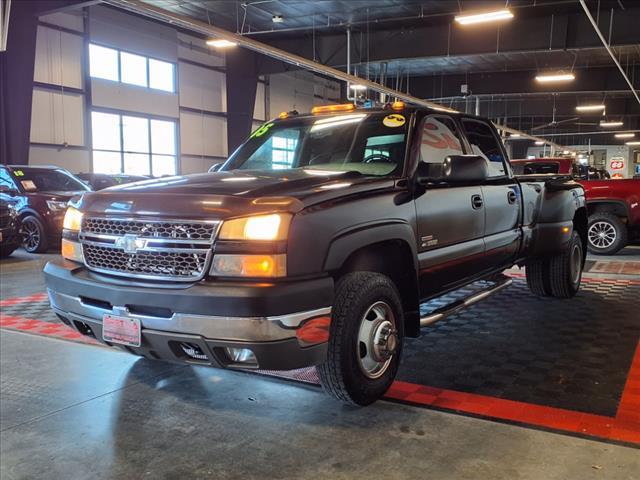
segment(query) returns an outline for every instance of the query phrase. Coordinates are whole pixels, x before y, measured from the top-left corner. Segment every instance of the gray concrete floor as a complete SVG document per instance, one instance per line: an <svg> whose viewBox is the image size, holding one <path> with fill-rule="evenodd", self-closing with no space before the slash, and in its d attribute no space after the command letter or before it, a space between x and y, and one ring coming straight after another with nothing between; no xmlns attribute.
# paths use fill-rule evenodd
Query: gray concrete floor
<svg viewBox="0 0 640 480"><path fill-rule="evenodd" d="M638 449L382 401L364 409L347 408L323 395L319 388L242 373L148 361L118 351L0 329L0 479L187 478L310 478L577 479L636 479L640 470L640 453ZM22 296L43 291L40 269L48 256L30 256L19 251L13 259L1 262L1 298Z"/></svg>

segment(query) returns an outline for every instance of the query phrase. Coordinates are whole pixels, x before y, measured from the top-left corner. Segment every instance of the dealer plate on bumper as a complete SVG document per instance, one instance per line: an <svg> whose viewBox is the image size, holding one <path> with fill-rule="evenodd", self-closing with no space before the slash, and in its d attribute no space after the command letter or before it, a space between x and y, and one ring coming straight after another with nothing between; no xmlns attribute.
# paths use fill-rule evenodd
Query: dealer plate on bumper
<svg viewBox="0 0 640 480"><path fill-rule="evenodd" d="M103 340L107 342L120 344L128 346L140 347L141 343L141 324L140 319L130 317L116 316L108 314L104 314L103 319L103 325L102 334Z"/></svg>

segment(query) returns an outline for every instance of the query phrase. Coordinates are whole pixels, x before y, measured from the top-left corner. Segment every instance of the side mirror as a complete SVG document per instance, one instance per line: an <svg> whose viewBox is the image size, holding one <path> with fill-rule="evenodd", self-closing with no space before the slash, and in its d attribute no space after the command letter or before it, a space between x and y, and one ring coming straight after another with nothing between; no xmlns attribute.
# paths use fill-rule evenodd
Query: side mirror
<svg viewBox="0 0 640 480"><path fill-rule="evenodd" d="M216 172L220 170L224 163L215 163L217 164L213 164L208 170L208 173Z"/></svg>
<svg viewBox="0 0 640 480"><path fill-rule="evenodd" d="M420 162L418 166L416 174L417 182L422 185L434 182L461 183L474 182L482 182L488 178L488 170L487 161L482 157L474 155L454 155L447 156L441 164Z"/></svg>

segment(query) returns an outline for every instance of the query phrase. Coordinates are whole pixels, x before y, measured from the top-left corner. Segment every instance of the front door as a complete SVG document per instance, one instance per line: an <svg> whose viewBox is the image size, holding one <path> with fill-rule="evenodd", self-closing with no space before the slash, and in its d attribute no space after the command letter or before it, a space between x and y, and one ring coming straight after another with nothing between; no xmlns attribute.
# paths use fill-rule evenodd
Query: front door
<svg viewBox="0 0 640 480"><path fill-rule="evenodd" d="M418 236L417 242L420 272L421 297L426 298L460 281L479 273L484 249L483 237L485 218L483 193L481 185L452 186L444 184L434 183L417 192L415 200ZM464 153L456 123L450 117L437 115L425 117L418 128L420 145L419 161L429 163L429 167L436 175L445 157L449 155L459 155Z"/></svg>

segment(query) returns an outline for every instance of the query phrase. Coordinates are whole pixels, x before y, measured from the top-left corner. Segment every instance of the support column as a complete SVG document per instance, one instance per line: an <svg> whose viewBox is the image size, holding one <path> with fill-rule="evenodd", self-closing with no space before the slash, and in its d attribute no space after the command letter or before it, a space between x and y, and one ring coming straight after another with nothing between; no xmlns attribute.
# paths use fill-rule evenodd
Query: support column
<svg viewBox="0 0 640 480"><path fill-rule="evenodd" d="M247 138L251 131L258 80L258 54L244 48L236 48L227 52L226 59L226 83L227 105L227 130L228 150L230 154Z"/></svg>

